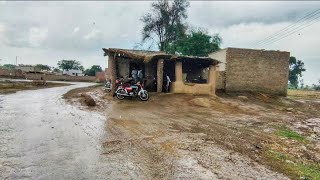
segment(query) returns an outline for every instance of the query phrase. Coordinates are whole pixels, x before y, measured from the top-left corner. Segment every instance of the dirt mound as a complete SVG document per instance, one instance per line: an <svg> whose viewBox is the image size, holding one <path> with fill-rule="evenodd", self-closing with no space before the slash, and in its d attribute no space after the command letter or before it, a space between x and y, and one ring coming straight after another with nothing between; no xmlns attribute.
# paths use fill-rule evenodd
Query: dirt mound
<svg viewBox="0 0 320 180"><path fill-rule="evenodd" d="M206 98L195 98L191 100L188 102L192 105L203 107L211 107L210 99Z"/></svg>
<svg viewBox="0 0 320 180"><path fill-rule="evenodd" d="M96 106L96 102L95 101L90 95L83 93L82 92L81 97L85 98L84 99L84 103L88 106Z"/></svg>

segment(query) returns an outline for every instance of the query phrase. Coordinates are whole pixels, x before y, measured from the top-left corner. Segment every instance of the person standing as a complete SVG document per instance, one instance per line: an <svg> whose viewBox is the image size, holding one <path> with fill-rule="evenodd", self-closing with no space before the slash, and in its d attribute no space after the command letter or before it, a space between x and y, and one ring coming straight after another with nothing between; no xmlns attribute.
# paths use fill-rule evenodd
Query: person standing
<svg viewBox="0 0 320 180"><path fill-rule="evenodd" d="M171 81L169 76L170 75L166 74L166 81L167 79L166 84L166 92L169 92L169 89Z"/></svg>
<svg viewBox="0 0 320 180"><path fill-rule="evenodd" d="M138 82L139 80L141 84L142 83L143 73L142 75L142 70L140 70L142 69L138 70L137 76L138 78Z"/></svg>
<svg viewBox="0 0 320 180"><path fill-rule="evenodd" d="M131 73L132 77L133 78L135 83L137 82L137 74L138 72L135 67L134 67Z"/></svg>

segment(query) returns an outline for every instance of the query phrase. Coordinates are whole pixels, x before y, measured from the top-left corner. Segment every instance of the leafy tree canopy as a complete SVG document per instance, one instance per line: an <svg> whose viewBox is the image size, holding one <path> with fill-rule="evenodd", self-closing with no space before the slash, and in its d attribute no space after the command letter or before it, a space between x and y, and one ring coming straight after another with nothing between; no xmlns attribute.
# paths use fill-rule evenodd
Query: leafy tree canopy
<svg viewBox="0 0 320 180"><path fill-rule="evenodd" d="M75 60L62 60L58 62L58 67L63 70L67 70L74 69L81 70L83 71L84 69L80 62Z"/></svg>
<svg viewBox="0 0 320 180"><path fill-rule="evenodd" d="M289 66L289 81L290 85L294 87L294 88L298 88L299 81L299 77L302 77L302 72L307 70L304 68L304 64L301 60L297 60L294 56L290 57Z"/></svg>
<svg viewBox="0 0 320 180"><path fill-rule="evenodd" d="M97 65L93 65L90 69L86 69L84 73L86 75L91 76L95 76L96 72L102 72L102 70L101 66Z"/></svg>
<svg viewBox="0 0 320 180"><path fill-rule="evenodd" d="M17 65L9 64L5 64L1 67L5 69L10 69L10 70L15 68L16 66Z"/></svg>
<svg viewBox="0 0 320 180"><path fill-rule="evenodd" d="M318 91L320 91L320 78L318 81L318 84L313 84L313 88Z"/></svg>
<svg viewBox="0 0 320 180"><path fill-rule="evenodd" d="M188 34L182 38L170 44L169 48L169 52L175 54L189 55L196 56L206 56L210 53L214 52L220 49L220 45L222 41L222 38L218 35L220 34L215 34L214 36L210 36L207 31L199 29L197 30L192 30L190 34Z"/></svg>
<svg viewBox="0 0 320 180"><path fill-rule="evenodd" d="M60 73L62 71L58 68L53 67L52 70L53 68L53 72Z"/></svg>
<svg viewBox="0 0 320 180"><path fill-rule="evenodd" d="M157 42L158 46L161 51L165 51L167 52L169 44L178 39L186 33L187 25L183 22L187 17L187 13L186 11L189 6L189 2L185 0L175 0L171 1L165 0L159 0L153 3L152 2L152 7L151 12L144 15L140 20L145 24L142 31L143 43L147 40L152 40Z"/></svg>
<svg viewBox="0 0 320 180"><path fill-rule="evenodd" d="M42 71L50 71L51 69L51 67L47 65L41 64L37 64L35 67L40 69Z"/></svg>

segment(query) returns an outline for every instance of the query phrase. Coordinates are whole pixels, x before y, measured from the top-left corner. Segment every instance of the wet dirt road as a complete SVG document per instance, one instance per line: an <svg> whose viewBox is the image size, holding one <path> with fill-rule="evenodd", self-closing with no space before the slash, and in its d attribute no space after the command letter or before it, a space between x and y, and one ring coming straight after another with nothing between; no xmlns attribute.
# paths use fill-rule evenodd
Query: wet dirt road
<svg viewBox="0 0 320 180"><path fill-rule="evenodd" d="M66 103L61 97L65 93L74 88L83 87L93 85L90 83L78 83L68 86L36 90L21 91L13 94L5 95L0 95L0 179L102 179L106 169L108 168L106 163L101 154L101 142L105 136L104 131L105 117L95 112L85 111Z"/></svg>

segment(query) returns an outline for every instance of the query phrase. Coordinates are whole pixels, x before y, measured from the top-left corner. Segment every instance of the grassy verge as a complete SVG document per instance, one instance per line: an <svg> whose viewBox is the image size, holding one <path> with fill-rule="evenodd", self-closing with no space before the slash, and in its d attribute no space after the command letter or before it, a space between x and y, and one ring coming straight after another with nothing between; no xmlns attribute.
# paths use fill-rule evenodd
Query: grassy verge
<svg viewBox="0 0 320 180"><path fill-rule="evenodd" d="M280 127L277 133L278 136L290 139L296 140L302 142L306 141L306 138L298 133L288 128L283 126L284 127Z"/></svg>
<svg viewBox="0 0 320 180"><path fill-rule="evenodd" d="M262 154L265 163L272 167L276 171L284 173L292 179L307 179L316 180L320 179L320 164L310 159L307 159L300 155L305 151L301 151L298 149L302 146L308 146L309 142L306 137L292 130L285 126L280 126L282 127L277 127L278 131L275 131L274 138L271 144L268 145Z"/></svg>
<svg viewBox="0 0 320 180"><path fill-rule="evenodd" d="M288 175L293 179L309 179L316 180L320 179L320 165L315 163L302 161L296 160L298 159L294 157L284 153L272 150L270 150L265 153L265 157L267 157L274 167Z"/></svg>
<svg viewBox="0 0 320 180"><path fill-rule="evenodd" d="M288 97L295 99L300 99L315 100L320 99L320 91L306 90L289 89L288 90Z"/></svg>

